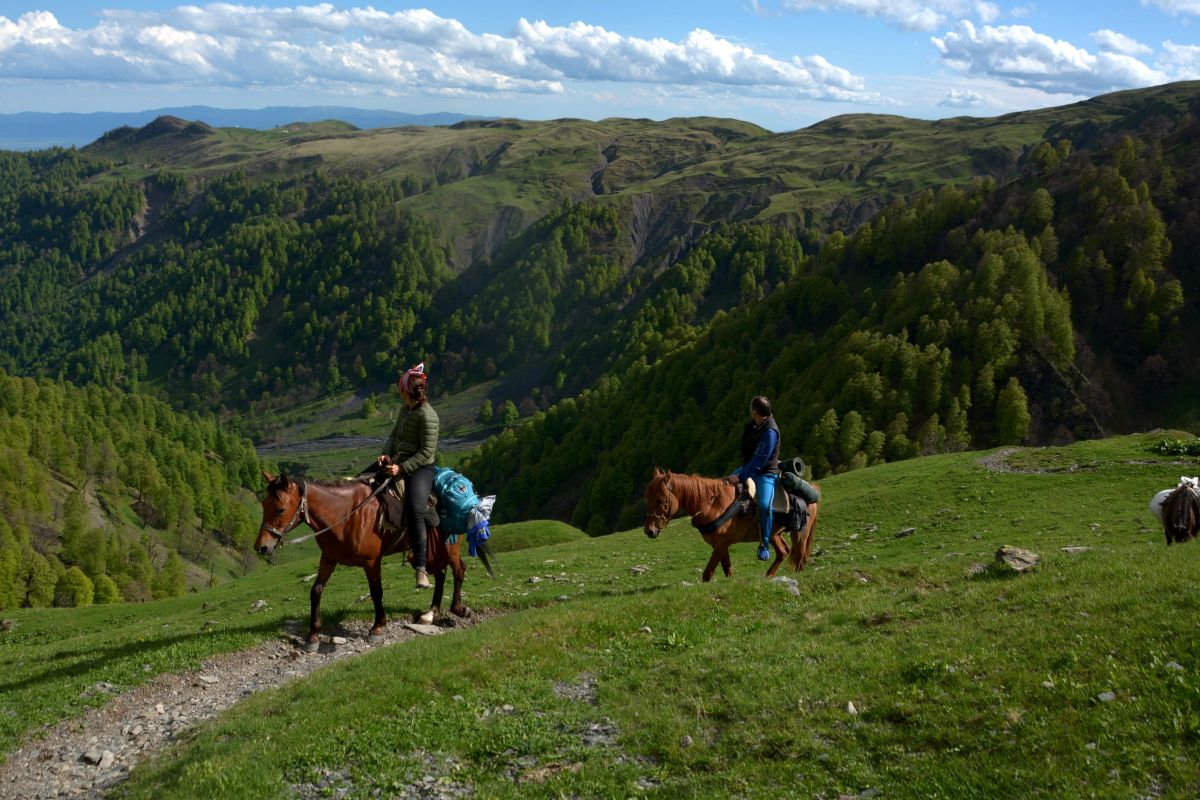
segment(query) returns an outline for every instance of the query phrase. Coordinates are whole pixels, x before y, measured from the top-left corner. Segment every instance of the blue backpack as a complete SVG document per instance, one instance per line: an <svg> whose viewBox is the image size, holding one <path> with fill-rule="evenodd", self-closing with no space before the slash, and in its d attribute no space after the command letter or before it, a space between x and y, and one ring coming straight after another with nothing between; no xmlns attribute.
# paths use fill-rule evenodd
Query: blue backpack
<svg viewBox="0 0 1200 800"><path fill-rule="evenodd" d="M447 467L439 467L436 472L433 483L433 490L438 499L438 512L441 519L441 528L444 534L455 536L467 533L468 514L479 506L480 501L469 479Z"/></svg>

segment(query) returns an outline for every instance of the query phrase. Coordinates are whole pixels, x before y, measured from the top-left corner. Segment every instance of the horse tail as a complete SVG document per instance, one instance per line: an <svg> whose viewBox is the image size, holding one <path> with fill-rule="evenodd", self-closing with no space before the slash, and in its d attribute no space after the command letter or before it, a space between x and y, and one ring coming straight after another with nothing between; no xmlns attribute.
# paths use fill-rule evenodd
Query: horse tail
<svg viewBox="0 0 1200 800"><path fill-rule="evenodd" d="M476 545L476 551L483 564L488 575L494 580L496 576L492 564L495 556L486 540Z"/></svg>
<svg viewBox="0 0 1200 800"><path fill-rule="evenodd" d="M816 524L819 511L820 499L815 503L809 504L807 508L808 514L802 531L792 531L792 541L790 551L788 555L788 560L793 569L798 571L803 569L807 562L813 534ZM812 484L819 492L820 487L816 484Z"/></svg>

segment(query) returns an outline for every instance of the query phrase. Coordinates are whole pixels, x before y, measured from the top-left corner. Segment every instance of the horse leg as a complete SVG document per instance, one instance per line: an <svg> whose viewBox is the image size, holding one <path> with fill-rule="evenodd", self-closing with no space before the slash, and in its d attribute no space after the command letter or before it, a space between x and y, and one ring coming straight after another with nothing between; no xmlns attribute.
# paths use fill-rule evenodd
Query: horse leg
<svg viewBox="0 0 1200 800"><path fill-rule="evenodd" d="M459 551L456 546L451 552L450 566L453 572L454 582L453 596L450 611L460 618L466 618L472 615L471 610L462 603L462 588L465 578L465 567Z"/></svg>
<svg viewBox="0 0 1200 800"><path fill-rule="evenodd" d="M434 588L432 602L429 610L417 617L416 622L423 624L432 624L436 616L440 611L440 607L443 595L445 580L445 571L444 569L434 573Z"/></svg>
<svg viewBox="0 0 1200 800"><path fill-rule="evenodd" d="M714 544L712 554L704 569L702 577L702 582L707 582L711 581L717 565L720 560L720 555L717 547Z"/></svg>
<svg viewBox="0 0 1200 800"><path fill-rule="evenodd" d="M382 600L383 592L381 574L381 561L378 559L364 567L375 612L375 620L368 637L369 642L376 643L382 640L382 630L387 623Z"/></svg>
<svg viewBox="0 0 1200 800"><path fill-rule="evenodd" d="M322 554L319 564L318 574L310 593L310 604L311 608L310 623L310 630L305 643L304 650L309 653L316 652L319 647L319 637L321 630L321 624L319 614L319 610L322 593L328 580L336 567L336 562Z"/></svg>
<svg viewBox="0 0 1200 800"><path fill-rule="evenodd" d="M720 561L725 575L728 579L732 577L732 569L730 557L728 551L728 545L727 545L721 549L720 556Z"/></svg>
<svg viewBox="0 0 1200 800"><path fill-rule="evenodd" d="M771 541L776 554L774 560L767 570L766 577L770 578L774 576L778 568L783 561L788 552L788 546L784 541L782 535L782 529L778 528L772 534Z"/></svg>

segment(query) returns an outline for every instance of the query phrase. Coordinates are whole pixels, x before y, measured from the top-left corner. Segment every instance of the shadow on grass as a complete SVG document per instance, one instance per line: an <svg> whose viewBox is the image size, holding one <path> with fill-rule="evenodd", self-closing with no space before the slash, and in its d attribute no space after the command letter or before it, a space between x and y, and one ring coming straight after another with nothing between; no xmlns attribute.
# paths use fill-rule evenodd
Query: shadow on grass
<svg viewBox="0 0 1200 800"><path fill-rule="evenodd" d="M33 684L59 678L80 676L103 669L108 663L145 657L155 652L200 639L210 639L221 633L244 633L264 635L271 631L279 631L286 618L273 618L251 627L234 629L221 632L202 630L191 633L124 643L94 650L77 650L55 653L50 656L56 663L65 659L84 658L76 663L66 664L13 681L0 682L0 693L23 688Z"/></svg>
<svg viewBox="0 0 1200 800"><path fill-rule="evenodd" d="M1010 580L1017 577L1022 574L1006 564L996 562L992 562L987 565L981 570L971 575L968 579L974 581L989 582Z"/></svg>

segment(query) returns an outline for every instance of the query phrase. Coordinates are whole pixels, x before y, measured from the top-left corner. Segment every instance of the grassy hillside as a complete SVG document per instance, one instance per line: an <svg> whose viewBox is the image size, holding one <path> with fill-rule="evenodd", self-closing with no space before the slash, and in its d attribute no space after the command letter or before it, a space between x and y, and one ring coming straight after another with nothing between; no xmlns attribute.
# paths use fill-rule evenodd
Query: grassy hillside
<svg viewBox="0 0 1200 800"><path fill-rule="evenodd" d="M246 702L135 774L119 797L288 797L332 770L345 797L416 792L426 775L486 797L625 796L680 797L856 794L874 788L887 797L1195 795L1200 773L1190 753L1200 732L1200 654L1190 625L1200 602L1195 544L1168 548L1145 507L1151 495L1200 465L1153 454L1150 435L1007 453L942 455L829 477L810 570L797 575L799 595L764 580L750 548L734 550L735 578L696 584L708 549L682 519L655 542L636 531L504 554L496 585L469 574L468 602L508 613L462 633L380 650ZM78 690L99 679L130 686L156 671L194 665L205 655L275 636L284 619L305 615L304 563L215 589L204 600L183 598L120 611L19 611L16 632L0 635L5 681L5 748L33 725L76 707ZM1042 553L1042 566L1031 575L969 574L1005 542ZM365 619L362 578L344 570L329 584L324 611ZM393 615L413 605L399 563L386 567L386 602ZM257 598L268 599L267 612L247 613ZM347 685L372 687L356 696Z"/></svg>

